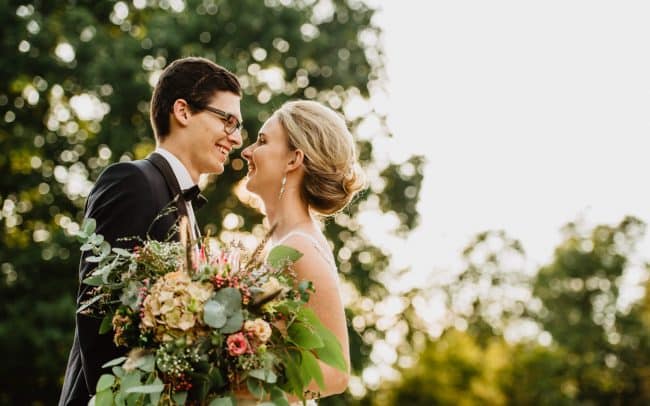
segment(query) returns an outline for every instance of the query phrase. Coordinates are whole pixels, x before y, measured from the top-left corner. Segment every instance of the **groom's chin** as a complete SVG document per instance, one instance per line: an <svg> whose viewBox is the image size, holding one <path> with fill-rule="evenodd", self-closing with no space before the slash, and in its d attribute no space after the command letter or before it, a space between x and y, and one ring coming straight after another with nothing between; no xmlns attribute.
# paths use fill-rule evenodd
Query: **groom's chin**
<svg viewBox="0 0 650 406"><path fill-rule="evenodd" d="M225 166L222 164L212 166L210 174L222 175L225 170Z"/></svg>

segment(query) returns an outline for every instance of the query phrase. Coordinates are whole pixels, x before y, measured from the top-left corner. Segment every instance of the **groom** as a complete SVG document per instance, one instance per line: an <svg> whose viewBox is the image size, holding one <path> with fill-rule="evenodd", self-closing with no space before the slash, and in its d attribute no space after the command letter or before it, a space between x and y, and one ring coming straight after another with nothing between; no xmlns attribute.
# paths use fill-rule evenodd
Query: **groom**
<svg viewBox="0 0 650 406"><path fill-rule="evenodd" d="M136 240L118 241L121 237L137 237L164 240L180 215L187 215L194 239L201 235L194 216L192 201L201 198L197 184L201 173L222 173L229 153L243 144L240 133L242 120L240 109L241 89L237 78L230 72L207 59L191 57L174 61L163 72L154 90L151 101L150 116L157 144L156 151L144 160L114 164L104 170L87 199L84 217L96 219L96 233L102 235L114 247L131 248ZM95 386L102 372L102 365L111 359L124 355L124 351L113 344L111 333L98 335L100 320L77 314L75 335L69 358L59 405L86 405L95 391ZM92 264L85 262L82 256L79 272L81 281L92 271ZM89 287L80 282L77 298L77 306L84 299ZM165 208L176 207L168 215L157 218Z"/></svg>

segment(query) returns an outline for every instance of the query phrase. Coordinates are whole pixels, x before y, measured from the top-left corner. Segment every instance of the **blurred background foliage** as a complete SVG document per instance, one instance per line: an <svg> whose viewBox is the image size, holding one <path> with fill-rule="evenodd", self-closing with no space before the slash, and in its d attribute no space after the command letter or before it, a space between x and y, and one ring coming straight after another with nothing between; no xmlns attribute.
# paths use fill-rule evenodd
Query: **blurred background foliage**
<svg viewBox="0 0 650 406"><path fill-rule="evenodd" d="M342 277L350 329L353 373L349 392L321 403L370 405L415 404L650 404L650 300L646 293L648 265L635 248L646 226L630 216L615 226L588 227L581 223L569 224L550 264L530 270L521 243L501 231L479 232L462 253L465 268L419 286L396 291L392 285L410 270L392 268L389 249L371 244L356 214L375 210L398 219L394 233L404 236L418 224L417 204L425 159L416 155L401 163L378 159L372 140L390 136L384 114L371 103L372 94L384 91L385 75L380 29L373 22L374 10L361 0L96 0L20 1L0 0L0 149L0 239L0 355L4 361L0 382L0 404L53 404L58 397L74 327L74 297L77 285L78 245L72 237L81 222L85 199L99 173L112 162L143 158L155 147L147 116L150 93L162 69L175 58L192 55L208 57L236 73L243 84L244 141L248 143L270 113L287 99L304 98L318 100L344 113L357 139L361 158L371 186L348 210L325 222L325 230L335 252ZM256 203L240 185L247 168L237 154L224 174L203 179L210 203L198 213L205 231L226 238L242 238L252 244L265 232Z"/></svg>

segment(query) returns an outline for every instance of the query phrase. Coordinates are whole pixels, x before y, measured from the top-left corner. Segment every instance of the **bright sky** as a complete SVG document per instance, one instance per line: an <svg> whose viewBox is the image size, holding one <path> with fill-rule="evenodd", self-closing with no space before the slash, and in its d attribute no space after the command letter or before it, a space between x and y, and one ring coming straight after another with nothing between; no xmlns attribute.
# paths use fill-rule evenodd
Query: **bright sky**
<svg viewBox="0 0 650 406"><path fill-rule="evenodd" d="M625 214L633 214L650 224L650 192L647 178L650 168L650 3L639 1L622 2L549 0L542 2L506 1L377 1L385 11L377 19L383 27L389 79L389 124L396 138L394 144L401 152L424 153L428 159L419 207L421 224L405 243L391 242L396 266L412 266L414 276L457 265L458 254L473 234L486 229L505 229L511 236L520 239L533 263L546 262L560 239L560 226L581 216L591 224L619 222ZM650 244L644 243L645 252L650 253Z"/></svg>

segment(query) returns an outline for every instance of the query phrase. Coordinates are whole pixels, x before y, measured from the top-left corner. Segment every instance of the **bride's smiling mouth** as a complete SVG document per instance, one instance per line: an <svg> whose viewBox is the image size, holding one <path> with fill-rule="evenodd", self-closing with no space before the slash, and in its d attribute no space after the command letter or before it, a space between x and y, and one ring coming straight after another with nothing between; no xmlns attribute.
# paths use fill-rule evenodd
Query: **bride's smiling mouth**
<svg viewBox="0 0 650 406"><path fill-rule="evenodd" d="M249 177L255 170L255 166L252 162L248 161L247 160L248 172Z"/></svg>

